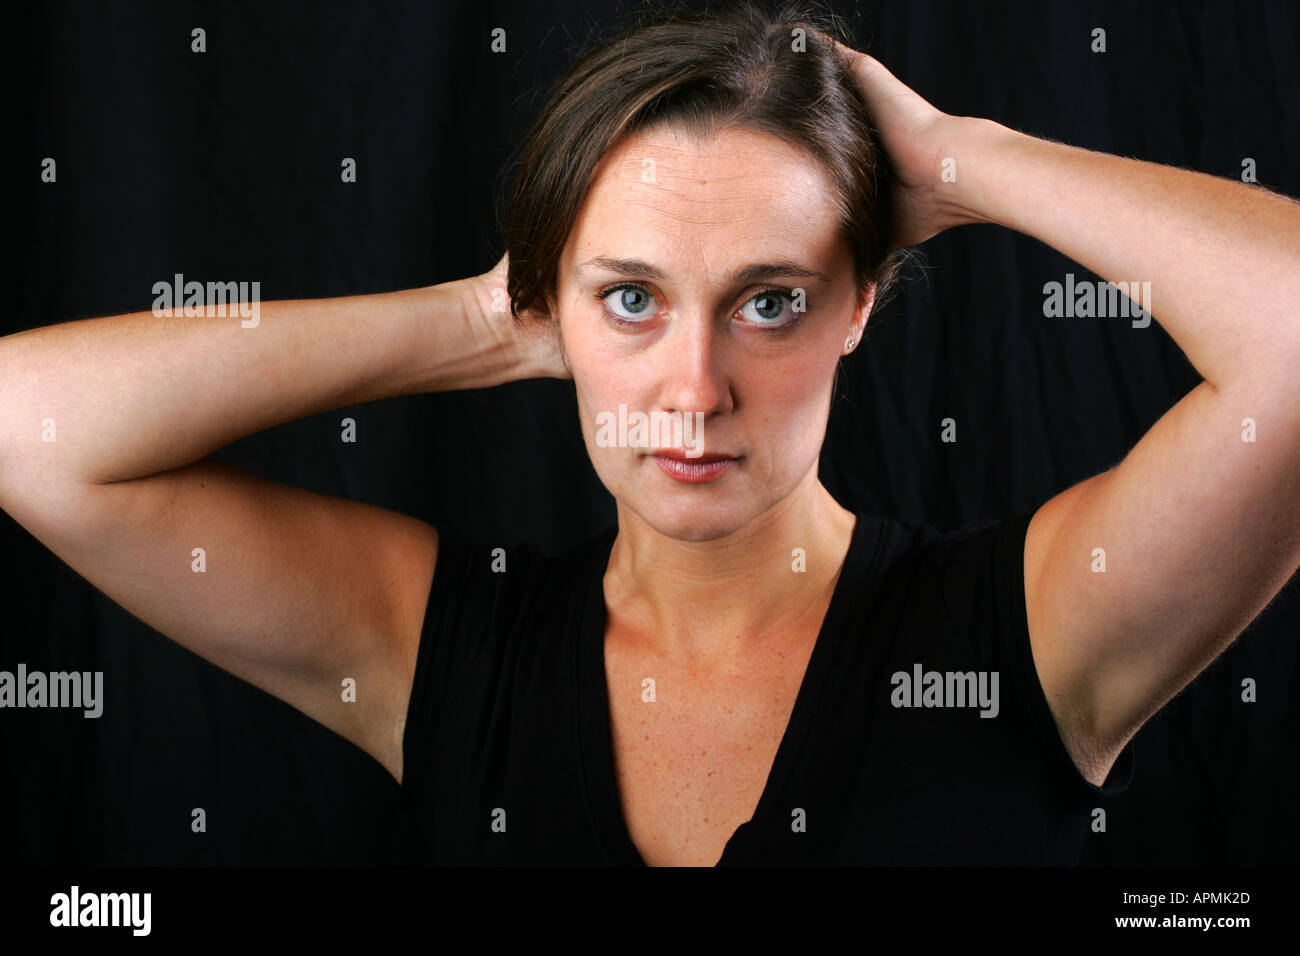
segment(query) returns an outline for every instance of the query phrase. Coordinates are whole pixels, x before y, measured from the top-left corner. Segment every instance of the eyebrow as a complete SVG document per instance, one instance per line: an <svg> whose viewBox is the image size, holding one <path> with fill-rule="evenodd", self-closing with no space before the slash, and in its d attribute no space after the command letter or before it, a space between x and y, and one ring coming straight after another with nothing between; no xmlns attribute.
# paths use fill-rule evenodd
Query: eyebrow
<svg viewBox="0 0 1300 956"><path fill-rule="evenodd" d="M786 276L815 278L828 285L833 281L824 273L810 269L791 260L782 259L773 262L751 264L738 269L731 277L734 283L751 283ZM588 266L635 278L661 280L666 278L666 274L654 266L641 260L598 256L578 265L574 271L574 278L580 278L580 273Z"/></svg>

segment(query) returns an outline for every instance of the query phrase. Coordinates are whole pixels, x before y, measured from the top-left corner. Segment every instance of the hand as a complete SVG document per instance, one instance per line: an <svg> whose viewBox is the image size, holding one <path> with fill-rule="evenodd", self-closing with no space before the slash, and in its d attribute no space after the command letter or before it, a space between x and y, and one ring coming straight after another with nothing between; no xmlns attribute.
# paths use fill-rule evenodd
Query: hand
<svg viewBox="0 0 1300 956"><path fill-rule="evenodd" d="M526 310L517 321L511 316L506 290L508 263L508 254L503 256L491 271L466 280L473 293L475 316L498 340L507 341L518 353L525 372L519 378L544 378L572 379L572 375L564 356L558 321L543 313L533 309Z"/></svg>
<svg viewBox="0 0 1300 956"><path fill-rule="evenodd" d="M876 59L834 41L837 49L847 58L854 84L864 100L881 144L894 170L893 200L895 212L892 233L894 247L915 245L954 225L986 221L964 203L957 160L963 138L978 124L988 121L950 115L937 109L895 77ZM958 179L944 181L945 167Z"/></svg>

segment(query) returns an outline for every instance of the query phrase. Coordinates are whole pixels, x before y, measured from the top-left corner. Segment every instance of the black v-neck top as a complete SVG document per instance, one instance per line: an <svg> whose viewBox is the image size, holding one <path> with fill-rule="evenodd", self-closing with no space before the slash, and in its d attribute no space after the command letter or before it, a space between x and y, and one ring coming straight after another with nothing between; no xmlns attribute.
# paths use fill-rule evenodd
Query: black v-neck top
<svg viewBox="0 0 1300 956"><path fill-rule="evenodd" d="M1034 668L1024 602L1023 549L1031 511L943 534L931 526L861 515L757 810L729 839L718 865L795 864L1076 864L1096 809L1129 786L1134 769L1131 745L1123 749L1102 789L1083 779L1061 740ZM556 559L528 547L496 548L441 535L404 729L403 801L425 843L414 856L434 864L533 864L644 865L622 818L614 767L603 649L605 610L602 581L616 532L612 529Z"/></svg>

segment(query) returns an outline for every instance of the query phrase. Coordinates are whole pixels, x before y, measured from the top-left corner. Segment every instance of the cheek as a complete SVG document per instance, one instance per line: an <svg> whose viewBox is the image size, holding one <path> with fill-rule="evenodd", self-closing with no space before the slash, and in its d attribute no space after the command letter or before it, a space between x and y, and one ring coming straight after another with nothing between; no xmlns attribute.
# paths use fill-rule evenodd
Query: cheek
<svg viewBox="0 0 1300 956"><path fill-rule="evenodd" d="M602 411L616 413L619 404L623 402L631 410L650 400L646 394L648 363L645 358L629 354L627 344L605 330L589 316L578 313L575 305L561 321L563 344L585 422L591 422L593 416Z"/></svg>
<svg viewBox="0 0 1300 956"><path fill-rule="evenodd" d="M758 427L768 430L770 439L801 446L811 443L821 444L828 409L836 356L823 354L825 349L806 349L790 355L764 362L761 374L753 380L757 386L751 392L751 404Z"/></svg>
<svg viewBox="0 0 1300 956"><path fill-rule="evenodd" d="M585 444L590 458L604 479L616 461L629 461L626 449L597 445L598 417L605 412L617 418L619 403L626 405L629 411L640 408L635 391L637 384L630 376L635 374L635 369L609 360L591 337L570 334L565 340L565 348L575 388L579 421Z"/></svg>
<svg viewBox="0 0 1300 956"><path fill-rule="evenodd" d="M638 407L638 384L635 367L613 361L607 356L602 356L599 349L584 348L583 342L565 346L585 426L592 424L595 415L603 411L616 413L619 403L626 404L630 410Z"/></svg>

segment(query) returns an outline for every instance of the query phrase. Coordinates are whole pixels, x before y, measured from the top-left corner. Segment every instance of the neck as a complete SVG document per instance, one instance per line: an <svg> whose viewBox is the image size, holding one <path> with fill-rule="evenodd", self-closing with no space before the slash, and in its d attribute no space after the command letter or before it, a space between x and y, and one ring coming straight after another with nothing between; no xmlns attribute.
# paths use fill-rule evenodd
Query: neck
<svg viewBox="0 0 1300 956"><path fill-rule="evenodd" d="M708 663L723 663L762 645L821 624L851 540L856 519L820 485L815 464L803 482L785 499L732 534L711 541L685 542L662 535L620 502L618 506L619 528L604 579L605 600L612 620L657 653ZM802 548L802 563L794 551Z"/></svg>

